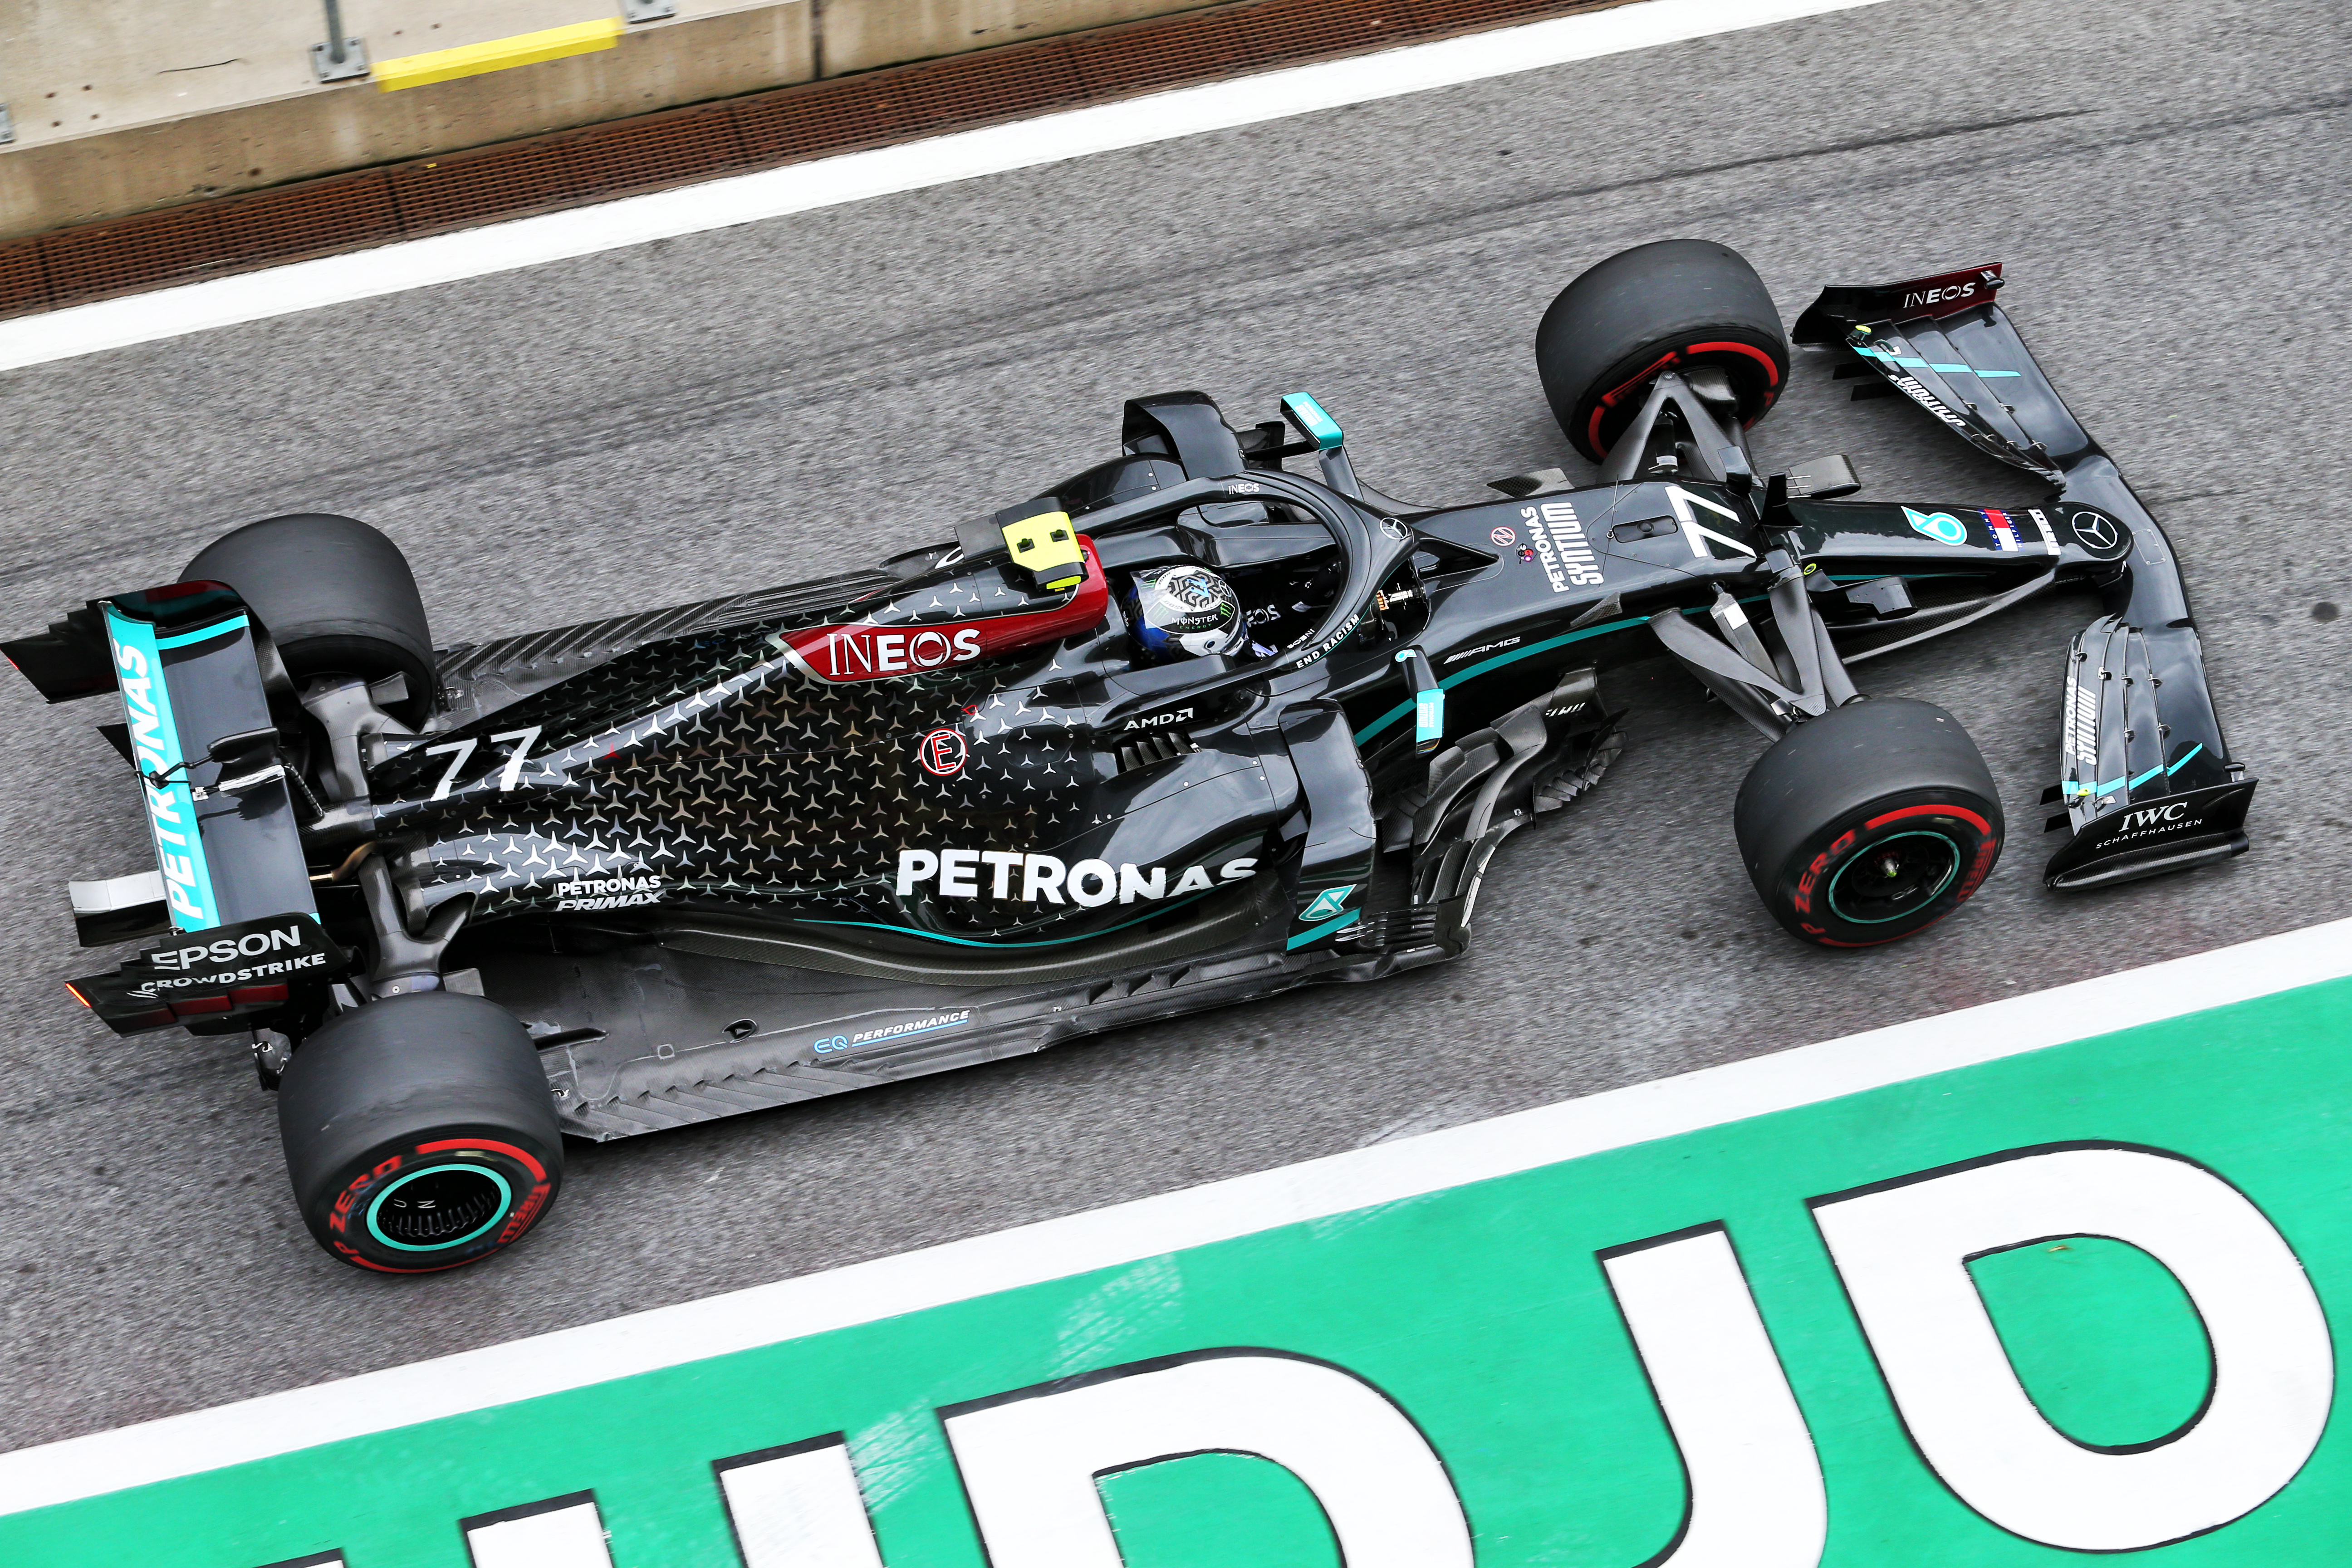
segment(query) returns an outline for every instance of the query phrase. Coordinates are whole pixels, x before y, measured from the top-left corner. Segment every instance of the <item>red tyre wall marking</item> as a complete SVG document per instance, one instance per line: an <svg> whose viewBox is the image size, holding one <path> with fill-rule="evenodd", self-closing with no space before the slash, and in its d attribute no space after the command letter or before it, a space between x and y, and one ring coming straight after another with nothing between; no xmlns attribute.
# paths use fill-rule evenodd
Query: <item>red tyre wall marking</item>
<svg viewBox="0 0 2352 1568"><path fill-rule="evenodd" d="M1957 817L1972 824L1983 837L1952 907L1970 896L1990 868L2000 844L1986 818L1971 810L1955 805L1912 805L1886 813L1865 823L1862 831L1872 831L1888 823L1925 816ZM1907 938L1933 926L1952 912L1948 908L1943 914L1899 935L1863 942L1846 942L1826 937L1825 929L1805 924L1807 933L1820 938L1822 945L1852 949L1880 945ZM1800 885L1806 888L1806 901L1799 907L1810 912L1810 882L1839 847L1856 836L1851 830L1813 862Z"/></svg>
<svg viewBox="0 0 2352 1568"><path fill-rule="evenodd" d="M1596 451L1606 452L1600 439L1600 427L1604 416L1630 393L1662 371L1680 363L1685 355L1728 352L1752 358L1763 365L1768 377L1768 394L1756 417L1759 419L1776 399L1780 381L1780 369L1770 354L1750 344L1726 341L1696 343L1670 351L1624 383L1602 395L1588 424L1588 444ZM1755 418L1743 421L1743 426L1753 426Z"/></svg>
<svg viewBox="0 0 2352 1568"><path fill-rule="evenodd" d="M528 1151L510 1143L487 1139L446 1139L418 1144L410 1153L418 1156L458 1151L482 1151L499 1153L515 1160L530 1173L535 1184L507 1221L488 1250L509 1244L525 1232L545 1208L553 1188L543 1163ZM395 1154L357 1177L338 1195L326 1225L339 1237L347 1231L350 1215L363 1194L383 1177L400 1169L408 1156ZM487 1250L445 1263L416 1268L398 1268L372 1260L339 1238L331 1243L332 1249L349 1261L377 1271L407 1274L432 1272L462 1266L487 1255Z"/></svg>

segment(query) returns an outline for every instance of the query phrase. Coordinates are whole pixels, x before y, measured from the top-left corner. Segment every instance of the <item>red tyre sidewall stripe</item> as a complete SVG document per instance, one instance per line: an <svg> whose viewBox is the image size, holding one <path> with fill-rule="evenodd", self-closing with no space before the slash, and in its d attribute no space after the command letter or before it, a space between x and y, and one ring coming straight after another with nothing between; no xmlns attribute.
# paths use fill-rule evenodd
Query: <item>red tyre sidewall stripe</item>
<svg viewBox="0 0 2352 1568"><path fill-rule="evenodd" d="M1780 380L1780 370L1771 355L1754 345L1730 341L1694 343L1681 352L1692 354L1706 353L1727 352L1746 355L1762 364L1768 374L1768 388L1777 388Z"/></svg>
<svg viewBox="0 0 2352 1568"><path fill-rule="evenodd" d="M516 1146L497 1141L478 1139L453 1139L424 1143L416 1146L415 1152L422 1154L468 1149L481 1149L501 1153L515 1159L528 1169L536 1182L546 1182L546 1172L541 1163L527 1152Z"/></svg>
<svg viewBox="0 0 2352 1568"><path fill-rule="evenodd" d="M1872 819L1864 824L1864 832L1872 831L1887 823L1924 816L1937 816L1959 817L1970 823L1987 837L1993 837L1993 829L1983 816L1965 807L1939 805L1921 805L1904 807Z"/></svg>
<svg viewBox="0 0 2352 1568"><path fill-rule="evenodd" d="M1598 437L1602 417L1630 391L1643 384L1661 372L1676 364L1683 351L1670 350L1616 387L1601 395L1588 423L1588 441L1596 451L1606 452Z"/></svg>
<svg viewBox="0 0 2352 1568"><path fill-rule="evenodd" d="M424 1142L387 1157L356 1177L338 1194L326 1220L328 1229L336 1234L330 1249L344 1260L375 1271L396 1274L418 1274L442 1271L477 1261L519 1238L545 1212L554 1186L542 1162L524 1149L500 1141L478 1138L457 1138ZM467 1257L435 1265L405 1268L374 1261L341 1238L366 1190L419 1156L462 1151L477 1151L507 1156L529 1171L534 1184L523 1200L516 1205L490 1246Z"/></svg>
<svg viewBox="0 0 2352 1568"><path fill-rule="evenodd" d="M444 1264L411 1268L397 1268L375 1262L362 1256L346 1244L339 1242L333 1247L336 1256L345 1261L375 1271L401 1275L413 1275L442 1271L465 1266L488 1255L480 1254Z"/></svg>
<svg viewBox="0 0 2352 1568"><path fill-rule="evenodd" d="M1846 949L1857 949L1884 945L1916 935L1940 922L1953 911L1948 910L1922 925L1895 936L1864 942L1847 942L1823 936L1815 939L1820 945Z"/></svg>
<svg viewBox="0 0 2352 1568"><path fill-rule="evenodd" d="M1922 924L1894 936L1857 942L1830 938L1822 928L1808 926L1811 939L1821 945L1842 948L1865 948L1904 940L1937 924L1973 894L1990 869L2001 842L1986 818L1969 808L1948 805L1920 805L1898 808L1868 820L1860 829L1847 829L1811 861L1790 895L1790 904L1801 916L1812 913L1812 895L1842 849L1853 849L1860 834L1873 832L1887 824L1927 816L1961 819L1974 826L1981 837L1969 869L1951 897L1951 906Z"/></svg>
<svg viewBox="0 0 2352 1568"><path fill-rule="evenodd" d="M1685 355L1727 352L1749 357L1763 365L1768 377L1766 408L1775 400L1781 377L1780 368L1769 353L1751 344L1728 341L1699 342L1672 350L1600 398L1588 422L1587 441L1595 452L1607 453L1599 437L1602 418L1631 391L1666 369L1677 365ZM1752 426L1753 418L1743 422Z"/></svg>

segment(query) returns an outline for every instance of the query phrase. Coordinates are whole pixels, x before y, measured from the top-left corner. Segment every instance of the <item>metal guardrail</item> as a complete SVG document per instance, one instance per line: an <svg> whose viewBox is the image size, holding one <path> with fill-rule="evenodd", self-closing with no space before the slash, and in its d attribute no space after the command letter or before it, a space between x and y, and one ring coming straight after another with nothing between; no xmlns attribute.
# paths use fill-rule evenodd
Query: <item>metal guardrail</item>
<svg viewBox="0 0 2352 1568"><path fill-rule="evenodd" d="M320 84L364 79L373 71L364 40L345 34L341 0L323 0L325 37L321 42L311 45L310 53L314 74ZM667 19L676 16L675 0L620 0L622 24L630 25Z"/></svg>
<svg viewBox="0 0 2352 1568"><path fill-rule="evenodd" d="M310 47L310 57L315 75L321 83L367 77L370 69L363 40L345 35L340 0L323 0L326 35L324 40Z"/></svg>

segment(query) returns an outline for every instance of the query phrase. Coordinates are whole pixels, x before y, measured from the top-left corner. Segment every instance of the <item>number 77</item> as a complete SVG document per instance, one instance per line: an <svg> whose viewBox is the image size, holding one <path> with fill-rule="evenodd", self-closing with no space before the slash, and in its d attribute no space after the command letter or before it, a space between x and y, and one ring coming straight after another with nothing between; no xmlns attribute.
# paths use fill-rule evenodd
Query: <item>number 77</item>
<svg viewBox="0 0 2352 1568"><path fill-rule="evenodd" d="M499 776L499 789L502 793L516 789L530 750L541 733L542 726L533 725L523 729L498 733L490 737L492 743L517 742ZM473 737L425 748L426 755L452 753L450 763L429 798L434 801L445 800L450 794L459 773L479 742Z"/></svg>
<svg viewBox="0 0 2352 1568"><path fill-rule="evenodd" d="M491 738L493 743L509 741L517 742L501 774L499 788L503 793L518 788L520 774L529 752L541 733L542 726L532 725L523 729L494 734Z"/></svg>

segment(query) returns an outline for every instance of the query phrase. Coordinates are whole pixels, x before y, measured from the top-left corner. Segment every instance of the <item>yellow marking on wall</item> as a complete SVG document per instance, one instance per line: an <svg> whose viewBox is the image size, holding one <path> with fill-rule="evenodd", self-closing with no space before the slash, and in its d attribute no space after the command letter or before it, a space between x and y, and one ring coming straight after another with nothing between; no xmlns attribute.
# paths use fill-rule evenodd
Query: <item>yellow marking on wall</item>
<svg viewBox="0 0 2352 1568"><path fill-rule="evenodd" d="M372 73L380 89L386 92L614 47L625 29L624 21L614 16L478 44L381 61Z"/></svg>

